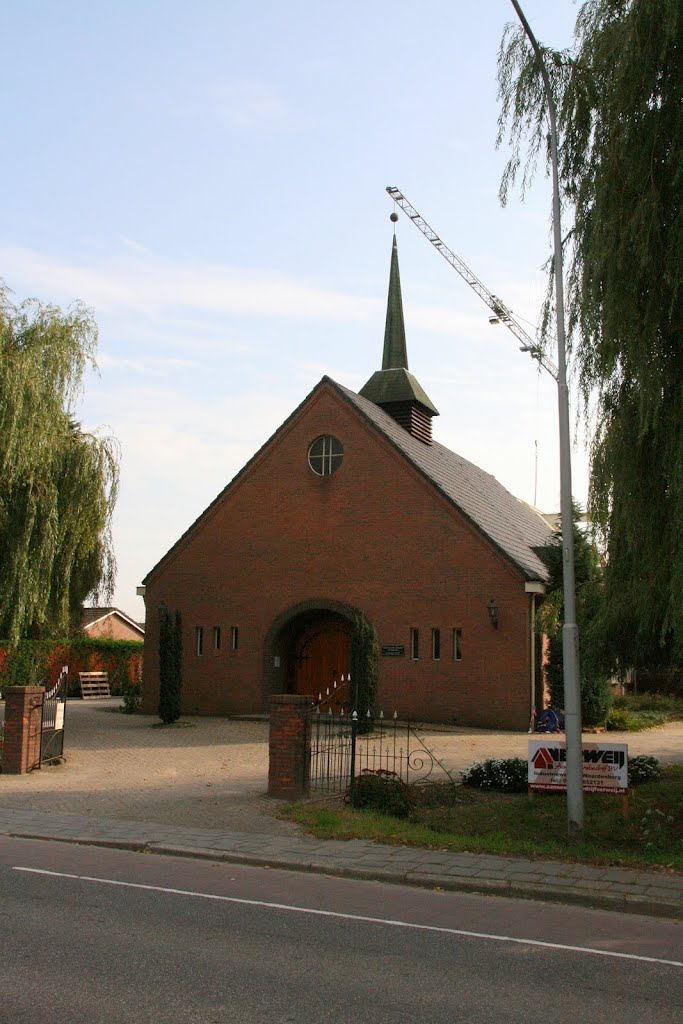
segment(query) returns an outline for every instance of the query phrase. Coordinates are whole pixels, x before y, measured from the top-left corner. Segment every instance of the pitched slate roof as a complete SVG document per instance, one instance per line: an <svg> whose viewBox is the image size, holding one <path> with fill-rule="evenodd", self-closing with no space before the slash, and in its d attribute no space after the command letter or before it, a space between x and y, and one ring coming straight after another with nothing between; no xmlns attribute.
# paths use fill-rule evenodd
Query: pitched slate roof
<svg viewBox="0 0 683 1024"><path fill-rule="evenodd" d="M365 417L439 490L505 555L530 579L546 581L548 576L545 565L533 549L544 546L554 534L540 513L511 494L491 475L437 442L427 445L414 437L374 403L327 378L322 378L333 385L338 392Z"/></svg>

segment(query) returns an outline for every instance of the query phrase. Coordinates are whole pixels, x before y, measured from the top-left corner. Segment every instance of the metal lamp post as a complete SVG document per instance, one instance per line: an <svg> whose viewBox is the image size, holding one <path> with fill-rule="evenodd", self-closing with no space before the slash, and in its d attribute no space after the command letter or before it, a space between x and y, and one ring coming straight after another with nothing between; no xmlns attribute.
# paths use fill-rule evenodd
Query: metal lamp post
<svg viewBox="0 0 683 1024"><path fill-rule="evenodd" d="M568 832L570 840L577 841L582 837L584 822L582 742L578 629L576 620L575 578L568 387L566 376L566 357L563 277L556 114L549 78L541 49L517 0L511 1L533 49L542 78L548 109L553 187L553 214L554 260L558 353L558 387L560 466L561 516L563 554L564 623L563 628L563 670L565 706L567 804Z"/></svg>

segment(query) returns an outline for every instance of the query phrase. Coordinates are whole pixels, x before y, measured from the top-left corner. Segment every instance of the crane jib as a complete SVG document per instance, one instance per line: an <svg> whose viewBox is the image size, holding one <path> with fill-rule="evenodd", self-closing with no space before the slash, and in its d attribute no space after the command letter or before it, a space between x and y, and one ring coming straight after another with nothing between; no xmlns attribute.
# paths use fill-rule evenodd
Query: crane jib
<svg viewBox="0 0 683 1024"><path fill-rule="evenodd" d="M526 351L557 381L559 376L557 366L545 355L543 339L534 340L515 319L509 309L487 289L466 264L451 250L445 244L409 202L396 186L387 186L386 191L408 216L427 239L489 307L497 319L506 325L523 345L522 351Z"/></svg>

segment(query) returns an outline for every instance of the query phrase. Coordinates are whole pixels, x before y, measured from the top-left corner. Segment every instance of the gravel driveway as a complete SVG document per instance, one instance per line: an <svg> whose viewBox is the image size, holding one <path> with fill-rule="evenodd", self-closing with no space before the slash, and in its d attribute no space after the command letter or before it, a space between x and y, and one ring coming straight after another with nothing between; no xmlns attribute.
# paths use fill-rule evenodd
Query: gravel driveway
<svg viewBox="0 0 683 1024"><path fill-rule="evenodd" d="M203 828L286 834L296 831L295 825L275 818L279 804L266 796L268 767L268 722L203 717L183 719L178 727L159 728L155 716L125 715L118 712L120 698L94 702L68 701L66 720L65 763L23 776L0 775L0 807L88 815L104 818L153 822ZM526 756L528 734L508 733L462 727L442 731L428 726L421 732L426 744L450 770L460 771L475 761L490 757ZM609 733L610 740L629 743L629 754L649 753L665 761L683 762L683 721L645 732L632 734Z"/></svg>

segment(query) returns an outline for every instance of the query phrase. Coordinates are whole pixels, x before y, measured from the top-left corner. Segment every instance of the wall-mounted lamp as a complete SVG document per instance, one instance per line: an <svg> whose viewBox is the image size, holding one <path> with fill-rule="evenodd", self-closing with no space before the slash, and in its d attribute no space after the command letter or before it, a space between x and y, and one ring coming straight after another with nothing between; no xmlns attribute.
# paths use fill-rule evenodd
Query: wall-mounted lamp
<svg viewBox="0 0 683 1024"><path fill-rule="evenodd" d="M494 628L498 629L498 607L494 598L491 598L487 606L491 622Z"/></svg>

